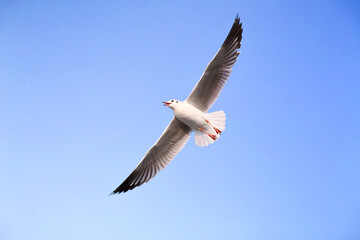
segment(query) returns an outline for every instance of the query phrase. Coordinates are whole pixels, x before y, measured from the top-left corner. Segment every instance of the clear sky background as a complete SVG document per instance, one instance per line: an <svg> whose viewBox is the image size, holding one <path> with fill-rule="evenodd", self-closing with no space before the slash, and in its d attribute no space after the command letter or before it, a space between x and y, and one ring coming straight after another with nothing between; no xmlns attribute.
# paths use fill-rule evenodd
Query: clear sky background
<svg viewBox="0 0 360 240"><path fill-rule="evenodd" d="M331 239L352 240L360 238L360 6L359 1L248 1L0 1L0 240L121 239L215 239L278 240ZM221 45L232 26L236 13L240 15L244 30L241 53L229 80L211 111L224 110L227 114L227 128L218 142L206 148L196 148L193 137L171 164L147 184L121 195L108 196L130 173L157 139L173 116L171 110L162 106L162 101L174 98L184 101Z"/></svg>

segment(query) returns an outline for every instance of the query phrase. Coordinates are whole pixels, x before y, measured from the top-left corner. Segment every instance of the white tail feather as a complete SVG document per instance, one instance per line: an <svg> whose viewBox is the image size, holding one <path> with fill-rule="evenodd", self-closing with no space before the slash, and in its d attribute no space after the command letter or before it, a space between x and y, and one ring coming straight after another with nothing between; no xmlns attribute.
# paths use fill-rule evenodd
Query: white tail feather
<svg viewBox="0 0 360 240"><path fill-rule="evenodd" d="M216 112L208 113L207 116L208 119L213 126L217 128L221 131L223 132L225 130L226 116L224 112L225 111L218 111Z"/></svg>
<svg viewBox="0 0 360 240"><path fill-rule="evenodd" d="M207 146L215 142L212 138L209 137L206 133L196 130L194 131L195 135L195 141L196 145L202 147Z"/></svg>
<svg viewBox="0 0 360 240"><path fill-rule="evenodd" d="M208 113L206 117L207 117L207 119L213 127L215 127L222 132L225 130L226 116L224 112L222 111L218 111L216 112ZM201 131L196 130L194 131L195 135L195 141L196 145L201 147L210 145L211 144L215 142L214 140L205 133ZM220 138L220 134L216 134L216 140Z"/></svg>

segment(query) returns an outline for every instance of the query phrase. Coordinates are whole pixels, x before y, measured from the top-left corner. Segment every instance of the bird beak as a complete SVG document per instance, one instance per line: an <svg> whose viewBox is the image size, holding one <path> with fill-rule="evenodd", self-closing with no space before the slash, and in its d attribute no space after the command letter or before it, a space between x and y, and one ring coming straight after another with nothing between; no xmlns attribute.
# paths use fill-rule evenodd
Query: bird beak
<svg viewBox="0 0 360 240"><path fill-rule="evenodd" d="M164 104L164 106L168 106L172 103L167 102L163 102Z"/></svg>

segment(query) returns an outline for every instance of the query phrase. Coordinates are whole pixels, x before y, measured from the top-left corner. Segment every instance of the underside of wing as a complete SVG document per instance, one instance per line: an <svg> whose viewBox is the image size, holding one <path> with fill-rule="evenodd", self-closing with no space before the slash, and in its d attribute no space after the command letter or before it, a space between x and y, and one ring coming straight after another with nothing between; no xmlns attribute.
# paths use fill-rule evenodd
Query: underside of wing
<svg viewBox="0 0 360 240"><path fill-rule="evenodd" d="M180 151L188 141L190 137L191 128L186 125L174 117L159 139L147 152L142 160L135 169L121 185L112 192L112 194L126 192L147 182L151 179L161 170L167 166Z"/></svg>
<svg viewBox="0 0 360 240"><path fill-rule="evenodd" d="M202 76L197 84L189 96L186 101L206 113L216 100L218 97L223 87L227 81L231 73L232 68L236 61L239 54L237 50L241 47L242 34L243 30L242 27L242 23L240 23L240 18L237 16L233 25L226 39L220 49L212 60L211 60Z"/></svg>

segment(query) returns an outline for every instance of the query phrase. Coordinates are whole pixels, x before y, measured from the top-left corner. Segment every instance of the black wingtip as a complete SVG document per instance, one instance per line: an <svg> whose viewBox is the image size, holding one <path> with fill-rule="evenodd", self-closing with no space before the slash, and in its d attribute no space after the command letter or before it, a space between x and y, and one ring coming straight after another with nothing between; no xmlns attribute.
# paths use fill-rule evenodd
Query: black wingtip
<svg viewBox="0 0 360 240"><path fill-rule="evenodd" d="M110 195L108 196L113 195L119 194L126 191L121 190L121 191L117 189L113 191L109 194Z"/></svg>
<svg viewBox="0 0 360 240"><path fill-rule="evenodd" d="M114 195L121 194L119 193L125 192L127 192L123 190L125 189L120 189L120 185L119 187L110 193L109 196Z"/></svg>
<svg viewBox="0 0 360 240"><path fill-rule="evenodd" d="M240 22L240 18L238 13L237 13L235 18L235 22L239 23Z"/></svg>

